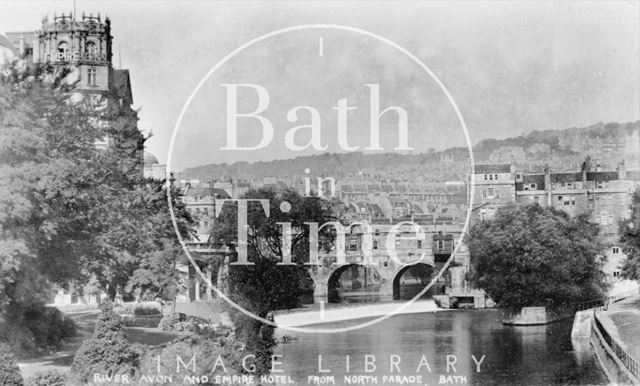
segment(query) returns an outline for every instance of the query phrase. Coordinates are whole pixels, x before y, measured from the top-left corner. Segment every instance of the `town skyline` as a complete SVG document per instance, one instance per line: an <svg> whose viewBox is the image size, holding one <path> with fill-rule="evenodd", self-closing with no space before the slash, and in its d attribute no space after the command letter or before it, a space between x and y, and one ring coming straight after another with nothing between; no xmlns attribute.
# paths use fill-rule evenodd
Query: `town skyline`
<svg viewBox="0 0 640 386"><path fill-rule="evenodd" d="M405 3L402 8L382 3L374 9L361 9L356 2L339 8L329 3L274 3L269 7L251 3L175 4L156 3L153 22L144 17L148 4L111 2L101 3L79 1L76 5L77 12L108 14L113 21L114 49L114 66L131 69L134 106L140 109L140 127L145 132L152 131L154 135L147 143L147 149L165 164L169 139L182 105L197 82L215 62L244 42L269 31L294 25L324 22L355 26L386 37L405 47L429 65L451 91L467 123L472 145L486 138L506 138L533 131L586 126L599 122L627 122L639 120L638 63L638 4L615 3L611 4L587 3L580 7L569 4L540 4L529 3L476 5L464 4L442 7L437 3L421 4ZM38 4L38 15L33 14L33 4L3 3L4 12L0 17L0 29L4 32L37 30L41 16L72 12L73 2L47 2ZM268 155L248 152L245 161L256 162L307 154L283 153L281 148L273 148ZM210 158L205 149L196 151L181 168L228 161ZM453 139L442 136L429 145L437 150L464 145L458 137ZM401 98L403 93L401 87L390 91L390 99ZM228 19L238 25L237 32L226 29ZM447 21L442 14L452 16ZM563 84L562 90L553 84ZM510 22L503 23L507 14ZM427 150L417 149L416 154Z"/></svg>

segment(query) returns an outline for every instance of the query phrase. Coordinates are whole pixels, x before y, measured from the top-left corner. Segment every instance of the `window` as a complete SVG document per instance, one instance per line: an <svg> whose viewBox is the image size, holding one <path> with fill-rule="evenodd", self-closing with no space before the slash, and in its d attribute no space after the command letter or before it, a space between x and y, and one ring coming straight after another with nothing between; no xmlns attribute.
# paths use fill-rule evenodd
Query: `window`
<svg viewBox="0 0 640 386"><path fill-rule="evenodd" d="M204 209L203 207L203 211L205 215L209 215L209 210L206 206Z"/></svg>
<svg viewBox="0 0 640 386"><path fill-rule="evenodd" d="M98 50L96 45L94 41L89 41L86 43L85 50L88 59L92 60L96 59L98 54Z"/></svg>
<svg viewBox="0 0 640 386"><path fill-rule="evenodd" d="M204 222L204 226L206 229L209 225L209 221L205 220Z"/></svg>
<svg viewBox="0 0 640 386"><path fill-rule="evenodd" d="M484 176L484 180L488 180L488 176L486 173Z"/></svg>
<svg viewBox="0 0 640 386"><path fill-rule="evenodd" d="M596 183L596 187L599 189L603 189L606 188L606 182L604 181L597 181Z"/></svg>
<svg viewBox="0 0 640 386"><path fill-rule="evenodd" d="M373 242L373 249L376 250L378 249L378 242L379 241L375 240Z"/></svg>
<svg viewBox="0 0 640 386"><path fill-rule="evenodd" d="M97 68L95 67L89 67L87 71L88 85L92 86L96 86L97 84Z"/></svg>
<svg viewBox="0 0 640 386"><path fill-rule="evenodd" d="M575 184L572 182L569 182L565 183L565 188L568 189L573 189L575 188Z"/></svg>
<svg viewBox="0 0 640 386"><path fill-rule="evenodd" d="M619 247L613 247L612 249L612 253L615 254L619 254Z"/></svg>
<svg viewBox="0 0 640 386"><path fill-rule="evenodd" d="M620 276L620 271L614 271L613 273L613 277L615 278L619 278Z"/></svg>
<svg viewBox="0 0 640 386"><path fill-rule="evenodd" d="M488 192L487 193L489 198L494 197L495 197L495 189L493 188L488 188Z"/></svg>
<svg viewBox="0 0 640 386"><path fill-rule="evenodd" d="M422 249L422 242L423 241L419 240L417 242L417 249Z"/></svg>
<svg viewBox="0 0 640 386"><path fill-rule="evenodd" d="M357 251L358 248L357 244L357 240L352 238L352 239L349 240L349 251Z"/></svg>
<svg viewBox="0 0 640 386"><path fill-rule="evenodd" d="M69 48L69 46L67 42L63 41L58 44L58 60L63 61L68 60Z"/></svg>
<svg viewBox="0 0 640 386"><path fill-rule="evenodd" d="M444 250L444 241L442 240L438 240L437 245L437 249L441 251L442 250Z"/></svg>

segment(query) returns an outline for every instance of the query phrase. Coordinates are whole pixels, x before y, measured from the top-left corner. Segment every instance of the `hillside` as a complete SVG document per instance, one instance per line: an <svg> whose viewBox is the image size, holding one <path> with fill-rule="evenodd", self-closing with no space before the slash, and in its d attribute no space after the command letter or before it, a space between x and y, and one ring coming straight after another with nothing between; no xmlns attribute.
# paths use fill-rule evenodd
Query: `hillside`
<svg viewBox="0 0 640 386"><path fill-rule="evenodd" d="M451 148L443 151L415 154L399 154L395 153L365 154L360 152L344 153L324 153L319 155L298 157L290 159L251 163L241 162L230 164L212 164L187 169L177 174L178 179L197 179L204 181L239 179L251 180L267 177L287 177L293 179L302 176L305 168L310 168L313 175L329 175L341 178L366 175L385 180L434 181L463 180L469 168L467 148ZM557 130L534 131L526 135L503 139L484 139L474 146L475 163L515 163L520 170L541 170L546 163L555 171L577 170L587 155L604 168L613 169L624 159L628 169L640 169L640 121L621 124L617 123L599 123L588 127Z"/></svg>

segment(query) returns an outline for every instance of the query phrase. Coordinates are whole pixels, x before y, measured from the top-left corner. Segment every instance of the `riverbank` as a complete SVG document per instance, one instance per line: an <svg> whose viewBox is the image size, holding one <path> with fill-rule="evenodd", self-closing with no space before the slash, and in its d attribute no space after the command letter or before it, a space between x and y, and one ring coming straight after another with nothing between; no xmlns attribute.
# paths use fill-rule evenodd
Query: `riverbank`
<svg viewBox="0 0 640 386"><path fill-rule="evenodd" d="M593 345L601 365L612 383L625 383L640 384L640 296L636 295L610 304L607 310L596 313L594 323L594 337Z"/></svg>
<svg viewBox="0 0 640 386"><path fill-rule="evenodd" d="M383 316L394 312L406 302L396 302L369 304L368 303L344 305L332 304L320 306L321 305L314 305L299 309L274 312L274 322L280 327L297 327L318 324ZM440 308L433 299L417 300L401 311L396 314L406 314L449 311L448 309Z"/></svg>

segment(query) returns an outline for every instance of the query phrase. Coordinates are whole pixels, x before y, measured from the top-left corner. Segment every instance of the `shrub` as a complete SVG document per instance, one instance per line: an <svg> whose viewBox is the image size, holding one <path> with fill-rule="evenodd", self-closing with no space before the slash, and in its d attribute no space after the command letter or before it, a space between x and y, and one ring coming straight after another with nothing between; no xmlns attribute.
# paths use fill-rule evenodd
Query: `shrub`
<svg viewBox="0 0 640 386"><path fill-rule="evenodd" d="M21 308L15 311L11 319L4 323L0 323L0 338L8 343L14 352L19 356L33 354L39 354L45 352L50 352L61 347L63 341L76 335L76 326L73 320L65 317L60 311L55 308L45 307L37 305L32 305L26 308Z"/></svg>
<svg viewBox="0 0 640 386"><path fill-rule="evenodd" d="M8 345L4 343L0 343L0 385L7 386L20 386L24 385L22 377L14 355L11 351Z"/></svg>
<svg viewBox="0 0 640 386"><path fill-rule="evenodd" d="M158 328L164 331L193 332L196 331L198 323L199 318L191 317L186 317L181 314L175 313L173 314L168 314L163 317L158 324ZM207 321L202 320L203 323Z"/></svg>
<svg viewBox="0 0 640 386"><path fill-rule="evenodd" d="M158 328L163 331L174 331L176 326L180 321L180 316L176 313L171 313L173 314L168 314L164 316L163 317L160 321L158 325Z"/></svg>
<svg viewBox="0 0 640 386"><path fill-rule="evenodd" d="M28 381L28 386L65 386L67 381L65 376L53 370L37 373Z"/></svg>
<svg viewBox="0 0 640 386"><path fill-rule="evenodd" d="M180 381L176 384L182 384L181 380L186 375L208 375L211 381L213 375L227 375L240 374L245 371L242 368L242 357L247 354L242 343L236 340L234 335L227 332L226 334L207 337L194 335L184 339L172 342L165 347L149 350L141 360L140 374L159 374L166 376L173 376L174 381ZM179 374L177 370L177 364L178 356L186 365L195 355L196 359L195 372L191 365L184 367L180 366ZM251 360L247 360L247 366L252 366ZM158 356L160 365L160 372L158 373ZM220 360L224 365L224 369L220 364Z"/></svg>
<svg viewBox="0 0 640 386"><path fill-rule="evenodd" d="M96 373L108 375L117 374L132 374L139 364L140 351L136 349L127 341L125 327L120 318L114 311L111 303L106 303L102 308L102 312L97 322L93 336L84 342L76 354L71 369L73 375L76 381L87 383Z"/></svg>
<svg viewBox="0 0 640 386"><path fill-rule="evenodd" d="M139 306L134 309L134 315L139 316L149 316L162 315L162 313L158 308Z"/></svg>

